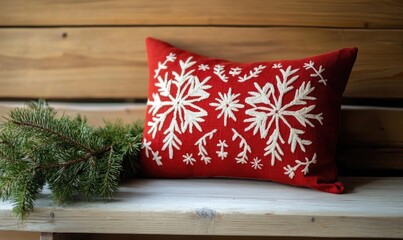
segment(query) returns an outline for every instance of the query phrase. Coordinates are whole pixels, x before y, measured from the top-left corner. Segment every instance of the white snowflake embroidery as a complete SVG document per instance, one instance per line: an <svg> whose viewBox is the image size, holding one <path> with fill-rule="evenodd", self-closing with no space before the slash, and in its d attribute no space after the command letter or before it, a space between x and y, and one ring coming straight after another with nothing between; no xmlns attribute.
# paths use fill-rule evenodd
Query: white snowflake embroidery
<svg viewBox="0 0 403 240"><path fill-rule="evenodd" d="M244 105L239 103L240 102L236 98L240 96L240 94L232 94L232 90L230 87L227 93L222 94L221 92L218 93L220 97L221 98L215 98L216 102L210 103L210 106L216 107L215 110L221 110L221 111L217 117L218 119L224 116L224 126L227 126L227 121L228 117L234 120L235 121L237 120L235 115L234 112L238 112L240 108L244 108Z"/></svg>
<svg viewBox="0 0 403 240"><path fill-rule="evenodd" d="M187 164L185 165L193 165L194 162L196 162L196 160L197 159L193 158L193 155L188 153L182 156L184 157L183 162Z"/></svg>
<svg viewBox="0 0 403 240"><path fill-rule="evenodd" d="M198 66L198 70L205 71L209 70L210 69L208 65L206 64L199 64Z"/></svg>
<svg viewBox="0 0 403 240"><path fill-rule="evenodd" d="M231 68L229 72L230 75L235 76L240 74L242 69L243 68L236 67L235 68Z"/></svg>
<svg viewBox="0 0 403 240"><path fill-rule="evenodd" d="M249 74L250 75L246 74L242 77L239 77L238 82L244 82L253 78L257 78L262 71L267 67L263 65L259 65L258 67L254 67L253 71L251 70L250 69Z"/></svg>
<svg viewBox="0 0 403 240"><path fill-rule="evenodd" d="M243 149L242 150L237 156L235 159L236 161L236 163L245 164L248 162L248 158L247 154L250 153L251 153L251 149L244 137L242 137L233 127L232 130L233 134L232 141L234 141L238 138L240 139L239 148Z"/></svg>
<svg viewBox="0 0 403 240"><path fill-rule="evenodd" d="M228 152L224 151L224 147L225 148L229 146L227 145L225 140L219 140L219 144L218 142L217 147L219 147L219 151L216 151L218 157L222 160L228 156Z"/></svg>
<svg viewBox="0 0 403 240"><path fill-rule="evenodd" d="M208 133L207 133L196 142L195 145L198 146L198 151L199 149L198 156L200 156L202 161L206 164L209 164L211 161L211 157L208 156L208 153L205 147L207 143L206 140L207 138L212 139L214 134L217 132L217 129L215 129Z"/></svg>
<svg viewBox="0 0 403 240"><path fill-rule="evenodd" d="M144 137L143 142L141 146L142 149L146 149L145 150L146 157L149 157L149 152L152 151L151 146L151 141L147 142L146 137L145 139Z"/></svg>
<svg viewBox="0 0 403 240"><path fill-rule="evenodd" d="M262 169L263 165L261 162L261 159L260 159L256 157L255 157L251 163L251 167L255 169L255 170L260 169Z"/></svg>
<svg viewBox="0 0 403 240"><path fill-rule="evenodd" d="M141 148L144 149L145 149L145 153L147 158L150 156L150 152L153 157L152 160L156 162L158 166L162 166L163 165L161 161L162 157L160 156L158 151L153 151L153 149L151 147L151 141L148 141L148 143L145 137L143 140L143 142Z"/></svg>
<svg viewBox="0 0 403 240"><path fill-rule="evenodd" d="M162 166L162 161L161 163L162 158L159 154L159 151L155 151L157 152L152 152L153 157L152 160L156 162L158 166Z"/></svg>
<svg viewBox="0 0 403 240"><path fill-rule="evenodd" d="M157 77L159 74L161 70L166 69L167 69L166 63L167 64L169 62L174 62L176 59L176 55L174 53L170 53L167 57L166 55L166 59L163 63L159 62L158 63L158 68L155 70L154 71L155 73L154 78L158 78Z"/></svg>
<svg viewBox="0 0 403 240"><path fill-rule="evenodd" d="M224 66L222 65L217 64L214 68L214 72L213 73L219 77L223 82L228 82L228 76L225 75L225 73Z"/></svg>
<svg viewBox="0 0 403 240"><path fill-rule="evenodd" d="M322 124L322 113L316 114L311 113L316 105L312 103L310 104L306 101L314 101L316 98L310 95L315 89L310 82L307 83L303 82L299 88L295 90L295 94L292 100L288 103L284 103L285 99L284 96L294 89L293 83L298 79L299 75L294 75L300 69L292 69L290 65L286 70L280 68L281 76L276 75L277 85L277 94L275 88L272 83L267 83L262 87L255 83L256 92L249 92L250 96L245 101L251 108L244 112L251 117L243 121L251 124L245 128L245 132L253 129L253 135L259 133L262 139L266 138L271 130L269 138L266 144L265 152L265 156L271 155L271 165L274 166L276 160L281 161L284 154L283 150L280 145L285 143L280 131L280 123L290 130L287 143L291 145L291 152L295 152L297 146L305 153L305 146L311 144L310 140L300 138L306 132L293 126L292 126L286 118L295 118L303 127L315 127L311 121L315 120Z"/></svg>
<svg viewBox="0 0 403 240"><path fill-rule="evenodd" d="M300 162L302 161L298 160L295 161L297 164L293 167L289 165L283 168L285 170L284 174L289 176L290 180L291 178L292 180L295 175L295 171L301 166L306 166L300 171L305 175L309 173L309 166L316 163L316 152L310 161L308 158L305 158L305 162Z"/></svg>
<svg viewBox="0 0 403 240"><path fill-rule="evenodd" d="M272 68L276 69L281 68L283 67L281 63L279 63L275 64L277 63L273 64Z"/></svg>
<svg viewBox="0 0 403 240"><path fill-rule="evenodd" d="M178 73L172 70L172 75L173 79L169 79L167 72L163 79L158 75L158 81L155 85L158 89L159 93L154 93L148 101L149 108L148 112L152 114L152 120L147 123L150 128L148 132L154 139L158 131L161 131L164 125L169 125L162 133L166 136L163 140L163 144L162 150L168 149L169 153L169 158L173 159L173 152L174 148L179 150L182 142L177 135L187 132L192 133L194 126L197 130L202 131L200 124L205 121L203 118L207 116L207 112L196 103L208 98L210 94L206 91L212 87L206 84L211 77L209 76L202 80L199 79L198 76L193 74L195 70L188 70L197 62L193 61L191 56L185 61L180 60L179 64L181 71ZM165 121L169 115L173 118L169 121Z"/></svg>
<svg viewBox="0 0 403 240"><path fill-rule="evenodd" d="M319 67L319 69L316 69L314 66L315 63L313 61L309 61L309 63L304 63L304 68L307 70L312 69L315 73L310 74L311 77L318 77L320 78L319 82L325 84L323 85L327 85L327 79L324 79L322 75L320 74L324 72L325 68L323 68L321 64Z"/></svg>

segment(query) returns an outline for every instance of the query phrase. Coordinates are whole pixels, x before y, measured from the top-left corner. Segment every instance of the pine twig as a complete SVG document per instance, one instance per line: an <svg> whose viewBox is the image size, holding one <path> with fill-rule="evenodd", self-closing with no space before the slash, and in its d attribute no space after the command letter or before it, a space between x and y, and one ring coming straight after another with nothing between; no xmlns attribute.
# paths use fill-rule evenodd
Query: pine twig
<svg viewBox="0 0 403 240"><path fill-rule="evenodd" d="M60 118L56 116L56 112L42 101L30 104L28 108L11 110L5 123L0 124L0 200L10 200L14 204L13 211L22 221L33 211L35 201L44 185L48 184L54 198L59 202L65 202L71 199L74 194L84 194L89 200L93 197L101 197L105 199L110 199L116 194L118 182L136 174L137 156L141 142L142 122L129 125L125 125L118 121L114 123L107 123L101 128L91 128L80 116L74 119L64 116Z"/></svg>
<svg viewBox="0 0 403 240"><path fill-rule="evenodd" d="M13 120L10 120L13 124L21 126L32 127L30 128L35 128L42 131L47 132L55 136L60 138L64 141L78 146L87 152L92 153L93 151L94 150L90 149L82 144L75 140L65 136L60 133L56 132L51 129L47 128L46 127L30 123L25 122L21 122Z"/></svg>
<svg viewBox="0 0 403 240"><path fill-rule="evenodd" d="M98 151L92 151L83 157L73 160L63 163L59 163L44 165L38 166L39 169L44 170L54 168L65 168L70 166L76 164L87 161L92 157L94 157L102 154L112 149L112 146L108 146Z"/></svg>

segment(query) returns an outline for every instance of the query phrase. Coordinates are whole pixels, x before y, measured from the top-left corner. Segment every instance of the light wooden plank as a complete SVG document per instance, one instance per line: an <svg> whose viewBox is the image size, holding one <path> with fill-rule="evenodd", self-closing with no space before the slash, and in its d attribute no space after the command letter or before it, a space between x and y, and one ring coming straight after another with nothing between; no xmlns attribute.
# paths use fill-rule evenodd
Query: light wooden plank
<svg viewBox="0 0 403 240"><path fill-rule="evenodd" d="M11 203L5 202L0 205L0 229L9 230L15 229L60 232L153 234L254 236L295 236L318 237L386 237L403 238L403 204L401 200L403 196L403 178L347 178L341 179L349 189L346 194L336 195L264 181L210 179L200 180L136 180L120 187L116 201L105 203L101 201L92 203L74 202L61 207L50 205L51 197L46 191L37 202L36 209L23 226L19 225L11 211Z"/></svg>
<svg viewBox="0 0 403 240"><path fill-rule="evenodd" d="M135 234L137 235L129 234L104 234L82 233L78 234L74 233L61 233L53 235L59 240L122 240L167 240L165 239L174 240L190 240L188 239L197 240L312 240L312 238L304 237L280 237L248 236L223 236L185 235L155 235ZM315 240L361 240L359 239L368 240L362 238L315 238Z"/></svg>
<svg viewBox="0 0 403 240"><path fill-rule="evenodd" d="M30 232L12 231L0 231L0 240L38 240L40 237L40 233L34 232Z"/></svg>
<svg viewBox="0 0 403 240"><path fill-rule="evenodd" d="M277 237L247 236L210 236L180 235L164 235L126 234L106 234L84 233L56 233L52 235L54 240L121 240L165 240L169 238L169 240L190 240L188 239L197 240L311 240L311 238L299 237ZM0 240L38 240L40 237L40 233L27 232L17 231L0 231ZM317 240L358 240L361 238L314 238Z"/></svg>
<svg viewBox="0 0 403 240"><path fill-rule="evenodd" d="M179 47L205 55L236 61L260 61L299 58L322 53L345 47L357 46L359 50L358 58L345 93L345 97L362 98L403 98L403 92L403 30L355 30L280 28L216 28L154 27L124 28L80 28L0 29L0 97L16 98L27 97L64 98L145 98L147 94L147 84L148 74L144 42L147 35L163 39Z"/></svg>
<svg viewBox="0 0 403 240"><path fill-rule="evenodd" d="M403 108L387 108L363 107L343 106L340 122L341 126L339 134L341 138L339 142L340 146L361 147L370 147L374 146L383 147L403 147Z"/></svg>
<svg viewBox="0 0 403 240"><path fill-rule="evenodd" d="M314 0L304 1L292 0L274 1L256 0L248 1L214 0L194 1L190 5L189 1L180 0L168 1L159 0L146 2L139 0L115 0L93 1L86 0L74 1L54 1L38 0L32 1L20 0L0 1L0 26L36 26L91 25L252 25L275 26L311 26L334 27L377 28L403 28L403 5L401 1L380 0L376 1L366 0L355 1L348 0L326 1Z"/></svg>
<svg viewBox="0 0 403 240"><path fill-rule="evenodd" d="M105 121L115 122L118 118L124 123L131 123L144 120L145 114L145 110L146 106L145 104L127 103L128 104L120 103L102 103L104 104L95 103L91 104L91 103L86 104L84 103L55 103L51 102L50 105L57 110L60 115L65 114L72 117L76 117L78 115L85 116L89 124L93 126L100 126L104 125ZM24 107L25 105L20 102L0 102L0 122L4 121L3 117L7 115L11 109L18 107Z"/></svg>
<svg viewBox="0 0 403 240"><path fill-rule="evenodd" d="M337 157L338 163L344 174L349 174L350 171L364 170L403 170L403 127L401 123L403 122L403 109L374 108L368 107L362 108L345 106L342 110L338 152ZM89 123L94 126L102 126L105 121L114 121L119 118L125 123L129 123L144 120L145 112L145 104L109 104L51 103L51 106L55 108L60 114L66 114L73 117L79 115L86 116ZM24 106L19 102L2 102L0 105L0 116L6 116L10 109Z"/></svg>
<svg viewBox="0 0 403 240"><path fill-rule="evenodd" d="M402 174L403 166L403 147L373 146L339 146L337 155L337 163L339 168L344 175L351 175L358 172L367 176L376 175L385 175L385 171L400 170L400 174ZM397 174L396 172L391 174Z"/></svg>
<svg viewBox="0 0 403 240"><path fill-rule="evenodd" d="M55 240L54 235L54 233L42 232L40 236L40 240Z"/></svg>
<svg viewBox="0 0 403 240"><path fill-rule="evenodd" d="M392 170L403 170L403 113L402 109L361 107L344 107L342 110L339 137L340 135L337 156L338 167L345 174L350 174L358 171L362 173L366 171L368 175L375 173L382 174L381 170L385 171Z"/></svg>

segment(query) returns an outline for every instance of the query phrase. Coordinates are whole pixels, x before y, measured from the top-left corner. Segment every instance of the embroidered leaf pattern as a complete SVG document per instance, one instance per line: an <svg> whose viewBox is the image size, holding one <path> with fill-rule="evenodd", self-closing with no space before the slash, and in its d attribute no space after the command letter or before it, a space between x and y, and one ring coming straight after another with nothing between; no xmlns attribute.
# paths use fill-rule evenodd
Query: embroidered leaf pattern
<svg viewBox="0 0 403 240"><path fill-rule="evenodd" d="M235 158L236 162L241 164L245 164L248 162L248 158L247 154L250 153L251 153L251 148L248 144L244 137L237 132L233 127L232 129L233 134L232 141L234 141L238 139L238 138L240 139L239 148L243 150L242 151L238 153L237 157Z"/></svg>
<svg viewBox="0 0 403 240"><path fill-rule="evenodd" d="M243 68L237 67L233 68L231 68L229 72L230 75L234 77L235 76L240 74L242 69Z"/></svg>
<svg viewBox="0 0 403 240"><path fill-rule="evenodd" d="M154 151L151 147L151 141L147 141L146 138L143 138L143 142L141 148L146 150L145 151L146 157L150 157L150 153L152 156L152 160L155 161L158 166L162 166L163 165L161 159L162 161L162 157L160 156L158 151Z"/></svg>
<svg viewBox="0 0 403 240"><path fill-rule="evenodd" d="M176 59L176 55L174 53L170 53L167 57L166 55L166 59L165 61L161 63L162 62L158 62L158 68L154 71L155 73L154 78L157 78L158 77L161 70L167 69L167 63L170 62L174 62Z"/></svg>
<svg viewBox="0 0 403 240"><path fill-rule="evenodd" d="M249 74L245 74L243 77L239 77L238 82L244 82L249 80L253 78L257 78L262 71L267 67L263 65L259 65L258 67L254 67L253 71L251 70L250 69Z"/></svg>
<svg viewBox="0 0 403 240"><path fill-rule="evenodd" d="M305 158L305 162L303 162L299 160L295 160L296 165L295 166L287 165L287 166L283 168L285 172L283 173L286 175L292 180L295 175L295 171L297 171L299 167L304 166L304 168L300 171L305 175L307 175L309 172L309 167L311 164L315 164L317 160L316 157L317 157L316 152L310 161L308 158Z"/></svg>
<svg viewBox="0 0 403 240"><path fill-rule="evenodd" d="M205 147L207 143L207 138L212 139L214 134L217 132L217 129L215 129L208 133L207 133L196 142L195 144L198 148L199 152L198 151L198 156L200 156L202 161L206 164L209 164L211 161L211 157L209 156L207 151Z"/></svg>
<svg viewBox="0 0 403 240"><path fill-rule="evenodd" d="M228 82L228 76L225 75L225 70L223 65L218 65L218 64L214 66L214 71L213 73L217 76L224 82Z"/></svg>
<svg viewBox="0 0 403 240"><path fill-rule="evenodd" d="M325 68L321 67L323 66L321 64L317 70L314 65L315 63L313 61L309 61L309 63L304 63L304 68L307 70L311 69L315 72L309 75L312 77L317 77L319 78L319 82L325 84L323 85L327 85L327 79L324 79L322 75L323 71L324 73Z"/></svg>

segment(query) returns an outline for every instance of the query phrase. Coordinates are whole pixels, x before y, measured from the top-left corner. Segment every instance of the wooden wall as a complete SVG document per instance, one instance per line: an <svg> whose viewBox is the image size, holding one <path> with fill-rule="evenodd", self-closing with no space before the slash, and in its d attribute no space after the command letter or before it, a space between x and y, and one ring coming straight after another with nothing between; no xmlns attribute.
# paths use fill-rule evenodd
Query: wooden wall
<svg viewBox="0 0 403 240"><path fill-rule="evenodd" d="M183 0L167 1L114 0L98 1L79 0L75 1L15 0L11 1L1 0L0 7L0 98L30 98L45 97L49 99L137 99L146 97L147 65L145 57L144 38L150 36L163 39L177 46L202 54L238 61L255 61L294 58L331 51L338 48L355 46L359 48L359 55L344 97L355 99L401 99L403 94L403 50L402 46L403 32L403 5L401 1L378 0L352 1L347 0L329 1L304 1L292 0L274 1L258 0L248 1L214 0L191 2Z"/></svg>
<svg viewBox="0 0 403 240"><path fill-rule="evenodd" d="M343 173L378 174L392 171L400 175L403 167L403 0L338 0L332 1L310 0L301 1L297 0L250 0L244 1L222 0L209 0L199 1L177 0L168 1L112 0L95 1L89 0L59 1L35 0L0 0L0 114L4 115L11 107L19 106L26 100L44 98L58 103L53 105L73 115L79 113L87 115L92 124L101 125L103 118L112 119L119 117L128 122L143 116L147 85L147 66L144 43L144 37L151 36L162 39L182 48L204 55L236 61L259 61L302 57L334 50L338 48L355 46L359 48L359 54L344 96L344 103L348 105L343 108L339 156L339 163ZM0 232L0 240L5 235Z"/></svg>

